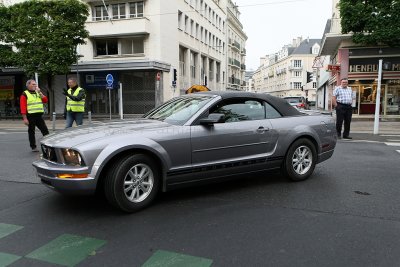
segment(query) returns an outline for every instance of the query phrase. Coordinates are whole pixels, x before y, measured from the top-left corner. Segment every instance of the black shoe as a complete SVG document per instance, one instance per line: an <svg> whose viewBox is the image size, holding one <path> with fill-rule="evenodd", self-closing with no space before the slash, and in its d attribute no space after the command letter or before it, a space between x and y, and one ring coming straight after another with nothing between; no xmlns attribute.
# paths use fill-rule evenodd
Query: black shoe
<svg viewBox="0 0 400 267"><path fill-rule="evenodd" d="M337 139L342 139L341 135L337 135Z"/></svg>
<svg viewBox="0 0 400 267"><path fill-rule="evenodd" d="M35 147L36 148L32 148L32 152L39 152L39 150Z"/></svg>
<svg viewBox="0 0 400 267"><path fill-rule="evenodd" d="M354 139L352 137L348 136L343 136L343 139Z"/></svg>

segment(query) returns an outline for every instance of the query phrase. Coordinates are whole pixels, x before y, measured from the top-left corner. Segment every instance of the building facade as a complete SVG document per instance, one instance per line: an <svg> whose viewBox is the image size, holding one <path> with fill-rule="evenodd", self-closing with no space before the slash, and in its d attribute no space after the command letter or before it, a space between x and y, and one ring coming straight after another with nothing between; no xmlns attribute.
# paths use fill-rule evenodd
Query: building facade
<svg viewBox="0 0 400 267"><path fill-rule="evenodd" d="M320 39L303 39L299 37L290 44L285 46L278 52L261 58L260 61L259 73L255 73L259 77L252 77L256 81L255 85L256 91L268 93L272 95L280 97L295 96L303 96L307 98L311 101L315 101L316 97L316 77L309 83L307 83L307 72L313 73L313 66L315 58L318 54L320 49Z"/></svg>
<svg viewBox="0 0 400 267"><path fill-rule="evenodd" d="M332 18L328 20L323 39L320 55L324 58L329 58L325 62L324 68L320 69L321 73L329 71L329 79L321 79L318 84L319 95L325 94L326 98L323 102L328 104L323 108L329 110L332 108L331 100L333 89L340 84L340 80L344 78L349 79L349 85L353 91L353 113L360 115L369 115L374 114L377 101L380 101L380 113L382 116L400 118L400 48L392 48L385 46L365 46L353 43L351 34L342 34L340 23L340 11L338 7L339 0L332 0ZM378 65L381 58L383 61L383 69L381 81L381 95L380 100L376 98L378 82Z"/></svg>
<svg viewBox="0 0 400 267"><path fill-rule="evenodd" d="M246 90L247 85L245 81L245 75L246 67L245 63L246 51L246 43L247 37L243 30L243 26L240 21L240 13L238 7L230 0L225 1L227 20L228 54L227 52L228 58L227 60L228 64L228 79L227 90Z"/></svg>
<svg viewBox="0 0 400 267"><path fill-rule="evenodd" d="M240 13L230 0L171 0L167 1L147 0L138 1L118 0L81 0L89 5L89 14L86 27L90 35L85 44L76 48L81 57L77 63L71 67L71 74L54 77L52 87L57 89L54 95L55 112L63 113L65 98L62 94L62 88L66 86L66 79L70 76L77 76L81 85L87 92L87 110L95 114L118 113L119 88L122 84L122 100L125 114L142 114L173 97L183 94L191 85L198 84L205 85L212 90L242 89L244 78L245 43L246 37L239 19ZM110 95L106 87L106 74L113 74L114 82ZM241 82L229 83L227 75L233 75ZM240 67L230 64L232 57L239 62ZM12 4L19 0L8 0ZM109 104L109 94L111 98L111 108ZM233 39L237 42L228 42Z"/></svg>

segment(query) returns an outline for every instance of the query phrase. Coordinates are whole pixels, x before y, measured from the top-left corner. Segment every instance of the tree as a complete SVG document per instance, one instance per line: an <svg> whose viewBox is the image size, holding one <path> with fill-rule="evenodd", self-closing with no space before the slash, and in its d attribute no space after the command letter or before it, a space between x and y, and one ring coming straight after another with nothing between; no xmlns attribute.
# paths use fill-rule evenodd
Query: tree
<svg viewBox="0 0 400 267"><path fill-rule="evenodd" d="M31 77L35 72L42 76L46 76L50 95L50 99L54 99L54 93L51 87L52 76L60 74L66 74L70 72L70 66L77 62L78 57L76 49L77 45L85 43L88 33L85 29L85 24L88 14L88 6L78 0L30 0L7 7L0 7L0 15L4 15L0 22L4 23L0 28L0 40L7 44L0 47L0 56L4 56L4 59L0 61L0 65L11 65L21 68ZM54 101L50 101L53 103L49 110L54 110ZM10 44L15 48L10 50Z"/></svg>
<svg viewBox="0 0 400 267"><path fill-rule="evenodd" d="M381 44L393 47L400 47L400 0L340 0L339 6L341 19L342 33L353 33L353 40L355 43L369 45L377 45Z"/></svg>

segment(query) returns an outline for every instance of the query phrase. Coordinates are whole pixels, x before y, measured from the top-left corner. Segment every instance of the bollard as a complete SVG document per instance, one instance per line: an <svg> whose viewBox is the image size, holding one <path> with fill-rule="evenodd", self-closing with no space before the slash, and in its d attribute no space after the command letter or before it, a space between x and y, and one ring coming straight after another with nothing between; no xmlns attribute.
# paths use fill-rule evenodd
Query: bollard
<svg viewBox="0 0 400 267"><path fill-rule="evenodd" d="M88 124L91 125L92 121L91 112L90 110L88 113Z"/></svg>
<svg viewBox="0 0 400 267"><path fill-rule="evenodd" d="M52 115L52 129L54 133L56 129L56 112L53 112Z"/></svg>

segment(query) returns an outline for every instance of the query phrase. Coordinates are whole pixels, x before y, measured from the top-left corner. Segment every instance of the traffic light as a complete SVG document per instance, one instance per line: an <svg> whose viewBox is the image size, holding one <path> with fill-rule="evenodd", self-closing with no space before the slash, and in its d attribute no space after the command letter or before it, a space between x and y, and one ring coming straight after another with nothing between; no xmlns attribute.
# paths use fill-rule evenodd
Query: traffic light
<svg viewBox="0 0 400 267"><path fill-rule="evenodd" d="M173 69L173 81L176 82L177 80L177 69Z"/></svg>
<svg viewBox="0 0 400 267"><path fill-rule="evenodd" d="M312 81L313 77L313 73L312 72L308 72L307 70L306 75L307 73L307 78L306 83L310 83Z"/></svg>

